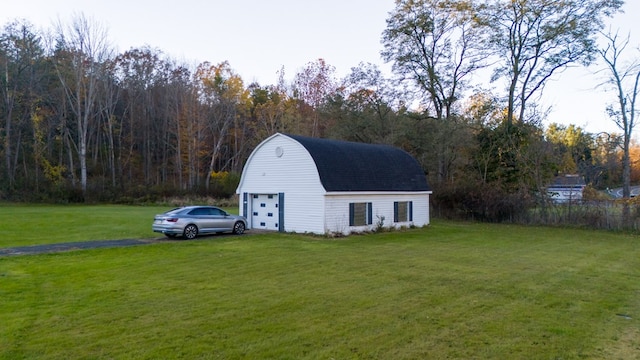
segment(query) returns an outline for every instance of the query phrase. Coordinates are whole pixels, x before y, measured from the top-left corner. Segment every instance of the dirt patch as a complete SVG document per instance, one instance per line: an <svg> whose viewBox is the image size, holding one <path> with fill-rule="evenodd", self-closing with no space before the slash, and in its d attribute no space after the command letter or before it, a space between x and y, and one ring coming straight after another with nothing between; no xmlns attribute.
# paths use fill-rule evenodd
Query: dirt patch
<svg viewBox="0 0 640 360"><path fill-rule="evenodd" d="M623 359L627 360L636 359L640 359L640 329L630 326L629 326L621 336L614 342L609 350L610 355L609 359Z"/></svg>

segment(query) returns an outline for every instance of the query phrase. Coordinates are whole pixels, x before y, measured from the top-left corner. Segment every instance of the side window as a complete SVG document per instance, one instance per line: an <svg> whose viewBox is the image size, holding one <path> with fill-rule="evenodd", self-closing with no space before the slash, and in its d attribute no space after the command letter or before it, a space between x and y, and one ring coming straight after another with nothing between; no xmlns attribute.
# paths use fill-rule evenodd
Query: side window
<svg viewBox="0 0 640 360"><path fill-rule="evenodd" d="M349 226L361 226L368 225L372 224L372 203L368 202L361 203L349 203Z"/></svg>
<svg viewBox="0 0 640 360"><path fill-rule="evenodd" d="M394 202L394 222L402 222L413 221L412 214L412 201L405 201L403 202Z"/></svg>
<svg viewBox="0 0 640 360"><path fill-rule="evenodd" d="M209 212L207 208L197 208L192 210L188 213L191 215L198 216L204 215L208 215Z"/></svg>
<svg viewBox="0 0 640 360"><path fill-rule="evenodd" d="M210 215L214 215L219 216L224 215L224 214L221 209L215 208L210 208Z"/></svg>

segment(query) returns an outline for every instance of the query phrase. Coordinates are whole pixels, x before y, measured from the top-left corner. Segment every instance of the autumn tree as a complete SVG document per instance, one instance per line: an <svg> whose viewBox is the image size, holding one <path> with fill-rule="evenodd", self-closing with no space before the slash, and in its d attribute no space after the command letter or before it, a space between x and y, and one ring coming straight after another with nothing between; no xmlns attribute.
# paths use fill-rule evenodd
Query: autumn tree
<svg viewBox="0 0 640 360"><path fill-rule="evenodd" d="M262 86L256 83L250 85L248 89L250 93L251 105L251 115L253 124L252 129L252 135L261 140L277 132L287 132L291 131L290 116L295 107L292 99L287 92L287 87L284 80L284 71L280 70L278 77L278 83L275 85Z"/></svg>
<svg viewBox="0 0 640 360"><path fill-rule="evenodd" d="M217 169L225 169L225 165L220 166L220 156L224 146L228 144L230 129L235 128L239 115L249 110L249 93L244 87L242 79L232 69L227 61L216 65L205 62L199 66L195 74L197 81L199 93L199 99L205 107L204 117L207 142L211 144L208 148L208 167L205 180L205 188L208 189L212 173ZM233 157L230 153L229 160Z"/></svg>
<svg viewBox="0 0 640 360"><path fill-rule="evenodd" d="M171 70L168 85L165 89L168 122L166 131L163 138L164 140L165 153L163 159L162 169L166 171L168 168L172 169L173 177L167 179L175 188L183 190L189 188L189 184L185 179L189 179L188 172L189 167L185 157L188 152L190 144L189 128L193 122L194 115L199 107L199 103L197 99L197 95L193 88L191 79L192 75L190 70L185 66L176 66Z"/></svg>
<svg viewBox="0 0 640 360"><path fill-rule="evenodd" d="M293 91L293 97L299 101L300 122L306 119L310 121L305 132L310 136L315 137L321 137L324 133L326 125L321 122L320 115L318 111L328 95L333 93L336 89L335 68L327 63L324 59L320 58L314 62L310 62L300 71L294 76Z"/></svg>
<svg viewBox="0 0 640 360"><path fill-rule="evenodd" d="M344 78L336 92L329 98L323 109L326 115L332 119L333 126L329 133L335 137L356 142L394 144L398 135L398 115L406 109L404 99L391 80L384 77L381 71L376 65L360 63L357 67L352 68L350 73Z"/></svg>
<svg viewBox="0 0 640 360"><path fill-rule="evenodd" d="M620 151L623 138L621 134L609 133L604 132L592 135L593 141L591 152L594 159L594 164L585 175L588 183L592 183L594 186L602 188L609 187L615 187L619 186L622 175L622 171Z"/></svg>
<svg viewBox="0 0 640 360"><path fill-rule="evenodd" d="M593 162L592 154L593 142L592 136L581 128L574 125L568 125L568 126L552 123L547 128L545 132L545 139L554 146L554 156L561 161L556 164L558 173L567 174L586 174Z"/></svg>
<svg viewBox="0 0 640 360"><path fill-rule="evenodd" d="M632 132L636 124L636 102L640 88L640 57L636 56L629 62L625 63L622 56L629 43L629 37L620 38L617 33L608 33L603 35L607 43L598 51L606 66L607 77L605 83L615 94L615 103L607 107L609 115L616 125L623 133L622 143L623 193L624 198L630 198L630 185L631 173L630 150Z"/></svg>
<svg viewBox="0 0 640 360"><path fill-rule="evenodd" d="M161 97L167 85L171 70L171 64L163 58L163 54L160 50L147 47L130 49L116 57L113 72L120 88L121 98L125 106L120 110L119 129L117 133L117 141L120 145L116 160L119 169L117 173L121 179L138 179L142 178L141 182L148 185L152 184L155 173L154 168L154 157L162 148L161 142L164 138L161 133L168 130L167 121L168 114L162 111L166 103Z"/></svg>
<svg viewBox="0 0 640 360"><path fill-rule="evenodd" d="M4 31L0 36L0 65L1 69L0 78L0 93L2 97L0 118L4 118L1 136L7 190L12 191L15 185L19 162L21 158L37 157L41 150L38 144L33 144L32 152L25 148L30 142L26 140L33 137L33 130L38 126L30 122L38 116L38 109L41 98L38 93L39 86L43 84L44 60L44 51L40 37L31 24L23 21L15 21L5 26ZM34 174L38 174L39 164L35 158ZM22 178L26 180L29 176L25 173Z"/></svg>
<svg viewBox="0 0 640 360"><path fill-rule="evenodd" d="M463 113L467 120L472 133L476 136L487 129L495 129L502 123L504 118L502 114L500 102L495 95L485 91L480 91L469 97L464 104ZM499 144L490 140L482 144L473 143L468 145L464 150L469 158L470 168L474 169L476 174L472 175L484 184L488 181L490 166L493 160L496 149ZM482 147L484 151L477 151Z"/></svg>
<svg viewBox="0 0 640 360"><path fill-rule="evenodd" d="M630 173L631 182L636 183L640 183L640 145L636 143L634 144L632 143L630 147L630 151L631 175Z"/></svg>

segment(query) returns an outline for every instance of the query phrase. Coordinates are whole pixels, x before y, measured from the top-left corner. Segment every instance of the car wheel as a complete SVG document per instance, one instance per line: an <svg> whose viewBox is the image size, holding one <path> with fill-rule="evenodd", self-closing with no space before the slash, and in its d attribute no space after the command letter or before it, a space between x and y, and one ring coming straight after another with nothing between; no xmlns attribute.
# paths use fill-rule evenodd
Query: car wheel
<svg viewBox="0 0 640 360"><path fill-rule="evenodd" d="M198 230L197 226L196 226L192 224L188 225L184 228L183 237L190 240L196 238L197 234L198 234Z"/></svg>
<svg viewBox="0 0 640 360"><path fill-rule="evenodd" d="M234 224L233 231L234 234L239 235L243 234L245 230L245 225L243 222L239 221Z"/></svg>

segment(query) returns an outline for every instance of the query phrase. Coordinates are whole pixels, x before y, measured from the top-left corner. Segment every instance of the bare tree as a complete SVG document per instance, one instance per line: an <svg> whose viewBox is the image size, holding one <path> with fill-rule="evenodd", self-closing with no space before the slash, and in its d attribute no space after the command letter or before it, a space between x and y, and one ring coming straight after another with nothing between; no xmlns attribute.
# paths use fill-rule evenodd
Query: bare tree
<svg viewBox="0 0 640 360"><path fill-rule="evenodd" d="M101 95L98 100L100 106L100 110L104 124L104 128L107 144L107 164L111 182L111 187L115 188L117 183L116 180L116 133L118 133L121 127L120 120L117 119L116 110L120 87L117 86L116 79L114 72L115 66L115 61L109 61L105 73L105 77L101 83Z"/></svg>
<svg viewBox="0 0 640 360"><path fill-rule="evenodd" d="M610 116L618 127L623 133L622 145L623 153L622 161L623 169L623 198L630 198L631 163L630 162L630 145L632 132L636 124L636 102L639 90L640 72L640 57L636 56L630 63L623 63L622 55L629 44L629 36L621 39L617 33L613 34L610 32L603 35L607 42L605 46L598 51L606 66L608 77L604 84L615 92L616 104L608 106L607 110Z"/></svg>
<svg viewBox="0 0 640 360"><path fill-rule="evenodd" d="M99 88L99 83L103 78L104 63L112 56L112 49L107 39L107 29L81 14L74 17L69 26L64 27L60 21L56 29L56 54L55 64L58 77L64 89L69 106L76 120L77 143L76 143L80 168L81 188L84 195L87 190L87 164L88 140L90 128L95 125L95 120L100 111L96 105Z"/></svg>
<svg viewBox="0 0 640 360"><path fill-rule="evenodd" d="M495 70L493 80L503 77L507 79L508 94L507 121L510 125L515 120L523 121L528 103L535 94L539 95L550 78L572 64L579 63L588 64L593 60L596 49L595 37L603 26L603 18L611 15L622 6L623 0L570 0L560 1L538 0L489 0L479 7L480 18L487 29L491 30L491 43L501 62Z"/></svg>

